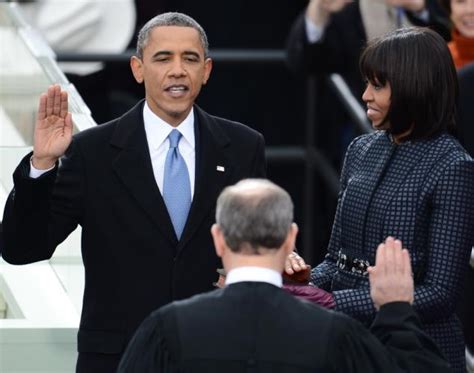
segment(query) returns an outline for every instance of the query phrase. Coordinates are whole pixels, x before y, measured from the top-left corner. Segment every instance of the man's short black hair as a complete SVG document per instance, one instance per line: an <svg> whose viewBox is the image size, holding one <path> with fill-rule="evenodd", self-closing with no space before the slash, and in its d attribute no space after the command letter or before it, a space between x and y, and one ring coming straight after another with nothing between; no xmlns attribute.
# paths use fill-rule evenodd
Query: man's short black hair
<svg viewBox="0 0 474 373"><path fill-rule="evenodd" d="M458 87L456 71L450 52L443 38L429 28L411 27L393 31L379 38L371 40L363 52L360 59L360 69L364 78L374 84L379 84L383 86L388 82L391 89L391 103L386 119L390 124L389 132L394 135L398 135L411 131L408 135L404 136L402 140L414 140L432 137L442 132L454 130Z"/></svg>

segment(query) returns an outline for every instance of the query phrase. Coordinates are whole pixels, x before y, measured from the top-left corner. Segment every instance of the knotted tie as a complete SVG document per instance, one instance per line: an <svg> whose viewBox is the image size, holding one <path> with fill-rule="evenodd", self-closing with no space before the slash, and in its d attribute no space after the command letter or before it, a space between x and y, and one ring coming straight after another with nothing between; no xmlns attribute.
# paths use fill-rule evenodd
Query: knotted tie
<svg viewBox="0 0 474 373"><path fill-rule="evenodd" d="M163 197L178 239L180 239L187 219L191 203L191 191L188 170L184 160L179 151L178 145L182 135L178 130L173 129L168 137L170 145L166 158L164 172Z"/></svg>

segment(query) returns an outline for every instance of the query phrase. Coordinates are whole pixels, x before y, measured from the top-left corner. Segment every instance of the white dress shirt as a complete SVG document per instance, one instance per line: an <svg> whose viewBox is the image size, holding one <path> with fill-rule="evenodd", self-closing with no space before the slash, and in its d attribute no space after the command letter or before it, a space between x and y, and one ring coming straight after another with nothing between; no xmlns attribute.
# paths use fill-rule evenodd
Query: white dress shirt
<svg viewBox="0 0 474 373"><path fill-rule="evenodd" d="M169 147L168 134L175 128L170 125L153 113L145 101L143 110L144 126L155 179L161 193L163 193L163 188L164 170L166 157ZM180 125L176 128L182 135L178 147L180 153L184 159L187 167L190 180L191 192L191 199L194 194L195 168L195 144L194 121L194 110L192 108L189 114ZM30 171L29 176L32 178L37 178L48 171L54 168L43 170L36 169L30 161Z"/></svg>
<svg viewBox="0 0 474 373"><path fill-rule="evenodd" d="M225 285L228 285L241 282L263 282L271 284L278 287L282 287L282 275L276 271L268 268L249 266L244 266L233 269L227 273L225 283Z"/></svg>
<svg viewBox="0 0 474 373"><path fill-rule="evenodd" d="M162 194L163 188L164 170L166 157L169 147L169 143L168 136L175 127L173 127L164 121L151 111L146 101L143 110L144 125L153 169L155 180ZM183 135L179 142L178 149L186 164L190 180L191 192L191 199L194 194L195 168L195 144L194 121L194 111L192 108L190 113L176 129Z"/></svg>

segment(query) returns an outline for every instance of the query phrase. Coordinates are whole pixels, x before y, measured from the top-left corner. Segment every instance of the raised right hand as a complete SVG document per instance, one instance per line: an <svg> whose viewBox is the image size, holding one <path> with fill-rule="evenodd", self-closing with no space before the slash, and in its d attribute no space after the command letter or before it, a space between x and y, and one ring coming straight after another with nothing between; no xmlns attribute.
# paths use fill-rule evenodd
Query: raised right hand
<svg viewBox="0 0 474 373"><path fill-rule="evenodd" d="M385 242L379 245L376 254L376 260L375 267L369 267L370 294L377 310L384 304L392 302L404 302L413 303L414 295L414 283L412 274L410 258L407 250L402 248L402 242L391 237L388 237Z"/></svg>
<svg viewBox="0 0 474 373"><path fill-rule="evenodd" d="M47 92L43 93L40 97L37 119L34 134L34 145L32 162L34 167L38 169L47 169L52 167L59 158L63 155L70 144L72 139L72 131L73 129L71 113L68 112L68 96L66 91L61 91L60 85L53 85L48 88Z"/></svg>

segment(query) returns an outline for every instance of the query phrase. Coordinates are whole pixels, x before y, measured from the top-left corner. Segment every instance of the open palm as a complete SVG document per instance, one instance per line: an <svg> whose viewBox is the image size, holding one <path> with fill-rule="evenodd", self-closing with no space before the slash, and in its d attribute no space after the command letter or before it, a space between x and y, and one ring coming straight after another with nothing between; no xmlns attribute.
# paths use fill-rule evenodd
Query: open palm
<svg viewBox="0 0 474 373"><path fill-rule="evenodd" d="M48 88L47 92L41 95L39 104L37 121L35 126L33 162L35 167L42 169L52 167L57 160L62 156L71 142L72 136L72 120L71 113L68 112L68 99L67 92L61 90L60 85L53 85Z"/></svg>

